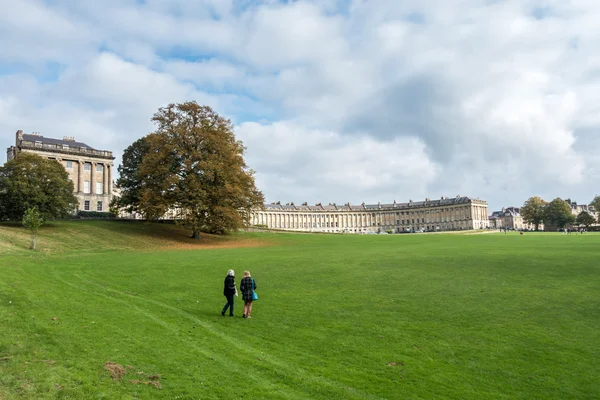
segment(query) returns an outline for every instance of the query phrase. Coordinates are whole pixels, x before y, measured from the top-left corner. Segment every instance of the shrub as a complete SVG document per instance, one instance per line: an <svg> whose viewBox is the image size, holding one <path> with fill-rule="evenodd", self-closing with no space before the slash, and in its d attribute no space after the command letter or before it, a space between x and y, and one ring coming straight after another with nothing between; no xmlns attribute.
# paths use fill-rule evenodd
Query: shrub
<svg viewBox="0 0 600 400"><path fill-rule="evenodd" d="M79 211L77 215L81 218L90 219L113 219L117 217L112 212L108 212L86 211Z"/></svg>

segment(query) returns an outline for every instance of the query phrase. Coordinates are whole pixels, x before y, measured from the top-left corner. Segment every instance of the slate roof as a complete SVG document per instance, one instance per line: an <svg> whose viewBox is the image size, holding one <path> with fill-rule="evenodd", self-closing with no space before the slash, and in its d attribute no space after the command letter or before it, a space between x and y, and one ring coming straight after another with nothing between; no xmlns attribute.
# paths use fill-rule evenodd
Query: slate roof
<svg viewBox="0 0 600 400"><path fill-rule="evenodd" d="M281 205L280 202L265 204L265 209L270 210L293 210L316 211L367 211L383 209L389 210L392 209L400 209L424 207L446 206L469 203L473 200L468 197L459 196L452 198L448 198L404 203L372 204L350 205L351 204L339 205L330 204L328 205L323 205L319 203L315 205L308 205L304 203L301 205ZM518 214L519 210L517 207L516 211Z"/></svg>
<svg viewBox="0 0 600 400"><path fill-rule="evenodd" d="M61 146L64 145L68 145L69 147L78 148L76 147L83 148L87 148L91 150L97 150L86 144L81 142L61 140L61 139L46 138L42 136L35 135L29 134L23 134L23 140L33 142L41 142L44 144L49 144Z"/></svg>

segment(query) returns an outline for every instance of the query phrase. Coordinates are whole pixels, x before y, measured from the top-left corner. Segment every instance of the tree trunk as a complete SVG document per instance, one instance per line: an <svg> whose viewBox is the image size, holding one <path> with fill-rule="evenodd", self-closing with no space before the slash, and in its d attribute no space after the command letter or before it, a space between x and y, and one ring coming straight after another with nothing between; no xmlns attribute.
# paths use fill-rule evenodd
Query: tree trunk
<svg viewBox="0 0 600 400"><path fill-rule="evenodd" d="M190 237L193 239L201 239L200 232L198 229L194 229L193 232L192 236Z"/></svg>
<svg viewBox="0 0 600 400"><path fill-rule="evenodd" d="M32 250L36 250L36 235L34 234L32 234L31 237L30 249Z"/></svg>
<svg viewBox="0 0 600 400"><path fill-rule="evenodd" d="M539 229L539 223L536 223L535 226L535 231L537 232Z"/></svg>

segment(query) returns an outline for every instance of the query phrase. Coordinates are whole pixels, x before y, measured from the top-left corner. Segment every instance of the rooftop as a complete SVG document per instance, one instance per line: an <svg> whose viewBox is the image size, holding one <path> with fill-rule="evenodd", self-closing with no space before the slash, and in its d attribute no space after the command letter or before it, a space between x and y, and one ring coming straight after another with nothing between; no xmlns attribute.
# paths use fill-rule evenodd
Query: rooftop
<svg viewBox="0 0 600 400"><path fill-rule="evenodd" d="M342 205L338 205L334 203L330 203L326 205L319 203L313 206L306 203L299 205L293 203L281 204L281 202L275 202L263 205L266 210L288 210L293 211L297 210L314 211L366 211L382 209L400 209L447 206L462 204L467 204L476 201L486 204L484 201L471 199L470 197L457 196L453 198L445 197L435 200L426 199L425 201L410 201L406 203L396 203L396 202L385 204L370 204L352 205L348 203Z"/></svg>

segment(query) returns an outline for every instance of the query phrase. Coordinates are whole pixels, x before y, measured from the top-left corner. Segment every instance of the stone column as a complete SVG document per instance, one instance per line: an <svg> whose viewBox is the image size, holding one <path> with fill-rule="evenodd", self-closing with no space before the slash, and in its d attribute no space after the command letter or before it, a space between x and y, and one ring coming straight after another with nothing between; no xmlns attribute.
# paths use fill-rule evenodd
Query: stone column
<svg viewBox="0 0 600 400"><path fill-rule="evenodd" d="M82 161L78 161L78 192L83 194L84 190L84 166L86 164Z"/></svg>
<svg viewBox="0 0 600 400"><path fill-rule="evenodd" d="M111 165L107 165L108 169L108 193L111 197L112 195L112 167Z"/></svg>
<svg viewBox="0 0 600 400"><path fill-rule="evenodd" d="M91 162L90 173L90 194L95 194L95 172L96 164L95 162Z"/></svg>
<svg viewBox="0 0 600 400"><path fill-rule="evenodd" d="M103 166L103 191L105 195L108 194L109 194L108 187L108 166L106 162Z"/></svg>

